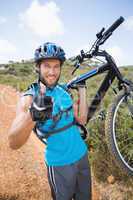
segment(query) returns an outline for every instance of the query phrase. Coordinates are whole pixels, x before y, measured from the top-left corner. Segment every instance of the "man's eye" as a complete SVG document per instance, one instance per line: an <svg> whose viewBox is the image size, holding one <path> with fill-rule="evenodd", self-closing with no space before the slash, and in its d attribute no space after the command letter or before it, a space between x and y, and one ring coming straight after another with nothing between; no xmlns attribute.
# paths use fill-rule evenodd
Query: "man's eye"
<svg viewBox="0 0 133 200"><path fill-rule="evenodd" d="M50 68L50 65L46 64L45 63L44 67L49 68Z"/></svg>
<svg viewBox="0 0 133 200"><path fill-rule="evenodd" d="M55 65L55 68L60 68L60 65Z"/></svg>

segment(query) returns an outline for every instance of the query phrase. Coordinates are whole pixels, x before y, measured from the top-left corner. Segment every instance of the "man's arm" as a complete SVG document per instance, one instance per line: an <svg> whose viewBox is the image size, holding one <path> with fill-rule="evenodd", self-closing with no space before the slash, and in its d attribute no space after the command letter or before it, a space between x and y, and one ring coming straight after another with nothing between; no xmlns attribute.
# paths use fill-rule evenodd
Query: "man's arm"
<svg viewBox="0 0 133 200"><path fill-rule="evenodd" d="M31 104L32 100L32 97L30 96L23 96L25 97L21 97L19 102L17 106L16 112L16 116L12 123L8 133L9 145L12 149L17 149L21 147L26 142L29 137L34 126L35 126L35 122L33 122L29 111L28 109Z"/></svg>
<svg viewBox="0 0 133 200"><path fill-rule="evenodd" d="M85 125L87 121L88 109L87 101L86 92L86 88L84 87L79 87L78 90L79 99L79 103L77 105L75 102L74 107L74 114L77 121L81 124Z"/></svg>

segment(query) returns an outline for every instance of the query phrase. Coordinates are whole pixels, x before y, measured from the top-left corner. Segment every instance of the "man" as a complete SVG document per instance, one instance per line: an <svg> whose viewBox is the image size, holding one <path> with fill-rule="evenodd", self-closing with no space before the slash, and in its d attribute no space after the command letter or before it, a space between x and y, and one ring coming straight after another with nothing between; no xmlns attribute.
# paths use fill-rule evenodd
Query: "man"
<svg viewBox="0 0 133 200"><path fill-rule="evenodd" d="M79 105L74 104L70 94L65 87L58 84L63 63L65 60L65 54L62 48L53 43L45 43L35 51L35 57L36 69L39 77L38 82L32 84L26 92L21 97L17 106L16 117L13 122L9 131L9 144L12 149L18 149L26 142L30 135L33 128L40 139L46 143L45 156L45 161L47 168L49 184L50 184L51 192L53 200L89 200L91 197L91 188L90 171L87 153L87 148L80 134L80 128L75 124L75 119L81 124L85 124L87 119L87 114L86 91L85 87L78 87L78 91L80 99ZM78 110L81 114L79 116Z"/></svg>

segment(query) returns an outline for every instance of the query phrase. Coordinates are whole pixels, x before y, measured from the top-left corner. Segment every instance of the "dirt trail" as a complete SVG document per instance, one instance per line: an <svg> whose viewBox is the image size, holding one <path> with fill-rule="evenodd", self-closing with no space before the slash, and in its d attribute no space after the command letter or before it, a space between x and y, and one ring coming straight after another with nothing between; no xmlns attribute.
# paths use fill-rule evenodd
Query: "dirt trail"
<svg viewBox="0 0 133 200"><path fill-rule="evenodd" d="M50 191L48 184L46 172L46 168L44 164L43 154L44 148L43 144L37 139L33 133L31 135L27 143L17 151L11 150L8 145L7 133L10 126L12 120L15 116L15 109L17 100L19 97L19 93L17 93L15 89L6 86L0 85L0 200L17 200L15 199L22 200L51 200ZM93 200L99 200L99 194L96 188L94 183L93 185Z"/></svg>

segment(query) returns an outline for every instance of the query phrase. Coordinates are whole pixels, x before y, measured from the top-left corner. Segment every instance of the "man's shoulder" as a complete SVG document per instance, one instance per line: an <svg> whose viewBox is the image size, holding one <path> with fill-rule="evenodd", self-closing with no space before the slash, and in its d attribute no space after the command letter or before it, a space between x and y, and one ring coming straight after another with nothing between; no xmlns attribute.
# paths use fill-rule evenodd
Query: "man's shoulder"
<svg viewBox="0 0 133 200"><path fill-rule="evenodd" d="M16 108L16 112L17 116L20 112L26 112L31 104L32 100L32 96L31 95L27 95L25 96L21 94L19 99L18 100Z"/></svg>
<svg viewBox="0 0 133 200"><path fill-rule="evenodd" d="M29 85L28 86L26 90L26 91L32 88L37 88L38 86L38 81L35 81L33 82Z"/></svg>
<svg viewBox="0 0 133 200"><path fill-rule="evenodd" d="M38 87L38 83L39 82L35 81L29 85L25 91L23 91L22 96L26 96L29 95L34 96L36 91L37 91Z"/></svg>

